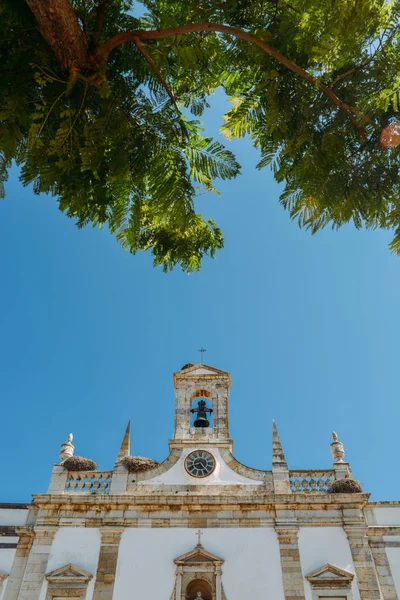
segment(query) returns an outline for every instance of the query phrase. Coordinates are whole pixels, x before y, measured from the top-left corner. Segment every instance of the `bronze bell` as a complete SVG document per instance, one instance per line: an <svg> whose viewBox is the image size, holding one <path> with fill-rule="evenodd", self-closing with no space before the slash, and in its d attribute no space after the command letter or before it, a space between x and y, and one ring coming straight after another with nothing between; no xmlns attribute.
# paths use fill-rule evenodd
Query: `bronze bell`
<svg viewBox="0 0 400 600"><path fill-rule="evenodd" d="M209 422L207 418L206 417L206 413L204 412L199 412L196 419L193 424L194 427L198 428L205 427L209 427Z"/></svg>
<svg viewBox="0 0 400 600"><path fill-rule="evenodd" d="M193 424L194 428L200 428L209 427L210 424L207 418L207 412L212 413L213 409L206 407L206 403L203 399L198 402L198 408L194 409L191 409L191 413L197 413L197 417Z"/></svg>

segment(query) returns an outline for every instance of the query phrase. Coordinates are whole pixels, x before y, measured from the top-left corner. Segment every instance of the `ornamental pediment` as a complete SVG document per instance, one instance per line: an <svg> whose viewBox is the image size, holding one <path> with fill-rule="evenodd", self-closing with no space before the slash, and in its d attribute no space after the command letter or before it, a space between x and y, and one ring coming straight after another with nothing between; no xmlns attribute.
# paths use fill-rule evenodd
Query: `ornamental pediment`
<svg viewBox="0 0 400 600"><path fill-rule="evenodd" d="M336 588L349 588L354 578L354 574L345 570L341 569L330 564L327 564L307 574L306 577L312 587L319 588L327 587Z"/></svg>
<svg viewBox="0 0 400 600"><path fill-rule="evenodd" d="M70 563L66 565L50 572L44 575L48 582L53 583L79 583L86 584L92 579L93 575L82 569Z"/></svg>
<svg viewBox="0 0 400 600"><path fill-rule="evenodd" d="M177 375L187 377L203 375L203 376L207 376L224 375L229 377L229 373L211 366L203 364L190 364L190 366L185 366L182 370L174 374Z"/></svg>
<svg viewBox="0 0 400 600"><path fill-rule="evenodd" d="M174 558L174 563L180 566L194 564L210 564L221 565L224 563L224 559L221 558L208 552L202 547L196 547L195 549L175 559Z"/></svg>

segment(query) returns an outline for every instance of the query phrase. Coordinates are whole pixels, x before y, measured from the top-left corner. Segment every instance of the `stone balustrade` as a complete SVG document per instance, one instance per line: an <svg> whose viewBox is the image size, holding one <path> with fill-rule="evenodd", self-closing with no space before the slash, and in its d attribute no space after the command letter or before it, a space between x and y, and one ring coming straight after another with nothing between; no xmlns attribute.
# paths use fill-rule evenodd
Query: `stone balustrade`
<svg viewBox="0 0 400 600"><path fill-rule="evenodd" d="M290 482L291 488L293 492L304 492L308 493L317 492L327 492L335 478L334 471L332 470L300 470L296 471L289 471Z"/></svg>
<svg viewBox="0 0 400 600"><path fill-rule="evenodd" d="M68 474L65 489L65 493L100 494L107 494L110 492L112 473L111 471L69 471Z"/></svg>

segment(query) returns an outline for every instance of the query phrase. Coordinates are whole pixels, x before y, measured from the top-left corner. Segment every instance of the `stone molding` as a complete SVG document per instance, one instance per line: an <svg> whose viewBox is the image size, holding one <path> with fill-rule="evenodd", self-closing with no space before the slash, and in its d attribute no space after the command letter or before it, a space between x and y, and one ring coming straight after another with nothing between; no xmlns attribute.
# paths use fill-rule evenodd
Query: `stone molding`
<svg viewBox="0 0 400 600"><path fill-rule="evenodd" d="M206 582L211 590L212 594L212 600L222 600L223 596L222 577L222 566L225 560L213 554L203 548L199 543L194 549L174 559L176 567L174 591L173 589L172 600L185 600L189 586L195 581Z"/></svg>
<svg viewBox="0 0 400 600"><path fill-rule="evenodd" d="M339 589L350 588L354 578L354 574L330 564L326 564L307 574L305 577L310 584L311 588L320 590L333 589Z"/></svg>
<svg viewBox="0 0 400 600"><path fill-rule="evenodd" d="M330 564L326 564L310 573L305 576L310 585L312 594L312 600L318 600L321 598L336 598L334 597L346 598L346 600L352 600L352 583L354 578L354 574Z"/></svg>
<svg viewBox="0 0 400 600"><path fill-rule="evenodd" d="M84 600L87 595L87 590L88 584L93 577L93 575L73 564L70 563L46 574L45 577L48 583L47 587L46 600L52 600L56 597L77 598Z"/></svg>
<svg viewBox="0 0 400 600"><path fill-rule="evenodd" d="M4 583L9 576L10 575L5 573L1 571L0 572L0 596L1 594L3 589Z"/></svg>

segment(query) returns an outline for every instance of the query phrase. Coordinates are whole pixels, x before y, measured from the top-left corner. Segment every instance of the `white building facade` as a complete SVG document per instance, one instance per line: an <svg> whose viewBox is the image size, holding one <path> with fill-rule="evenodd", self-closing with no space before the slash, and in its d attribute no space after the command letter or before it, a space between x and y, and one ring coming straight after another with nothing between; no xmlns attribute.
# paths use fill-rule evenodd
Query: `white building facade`
<svg viewBox="0 0 400 600"><path fill-rule="evenodd" d="M96 600L400 600L400 502L371 503L367 494L358 489L351 478L350 464L344 461L343 447L334 434L331 450L334 462L327 470L290 471L286 462L275 424L273 430L272 470L263 471L244 466L233 457L228 425L229 373L208 366L189 363L174 375L176 402L174 432L169 444L169 455L160 465L139 457L130 457L129 426L126 432L113 470L108 472L88 469L93 466L73 455L72 435L60 450L61 462L54 466L47 494L35 495L30 505L0 504L0 600L64 600L71 598Z"/></svg>

